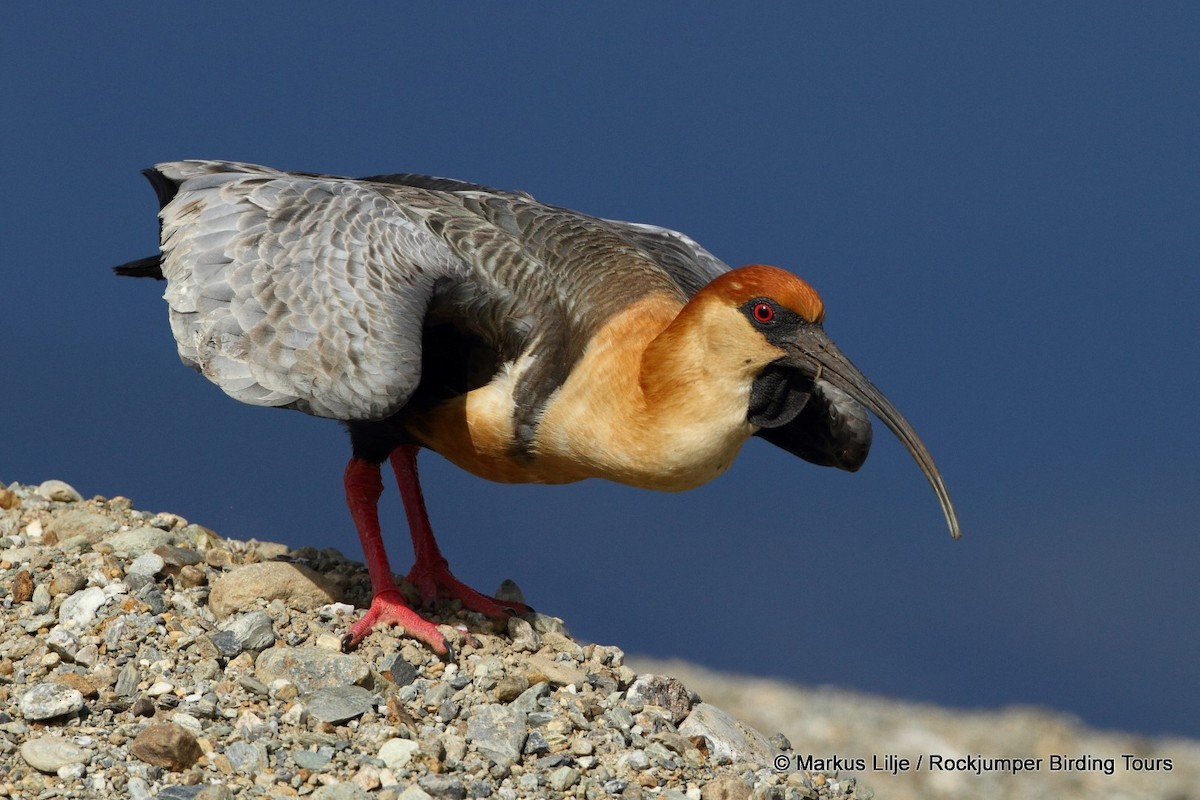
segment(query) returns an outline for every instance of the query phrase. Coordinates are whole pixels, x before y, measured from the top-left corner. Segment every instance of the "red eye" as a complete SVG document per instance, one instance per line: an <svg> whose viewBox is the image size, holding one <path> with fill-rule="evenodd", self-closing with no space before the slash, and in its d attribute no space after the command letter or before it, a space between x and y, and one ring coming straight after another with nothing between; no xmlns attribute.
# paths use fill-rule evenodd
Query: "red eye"
<svg viewBox="0 0 1200 800"><path fill-rule="evenodd" d="M775 313L773 306L765 302L761 302L754 305L752 312L755 320L761 323L769 323L774 319Z"/></svg>

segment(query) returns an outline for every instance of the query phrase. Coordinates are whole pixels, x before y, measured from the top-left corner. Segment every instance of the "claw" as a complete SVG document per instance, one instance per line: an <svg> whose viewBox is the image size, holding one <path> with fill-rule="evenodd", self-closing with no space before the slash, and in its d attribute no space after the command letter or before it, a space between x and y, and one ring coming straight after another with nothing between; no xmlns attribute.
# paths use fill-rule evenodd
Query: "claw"
<svg viewBox="0 0 1200 800"><path fill-rule="evenodd" d="M453 658L453 650L449 641L441 632L435 624L423 618L409 607L398 589L390 589L376 593L366 614L345 633L341 639L343 651L351 649L358 645L374 627L382 625L398 625L403 627L405 634L425 643L436 653L442 656L449 655Z"/></svg>
<svg viewBox="0 0 1200 800"><path fill-rule="evenodd" d="M456 578L449 570L444 560L439 563L429 564L416 564L405 578L416 587L423 602L427 607L431 606L439 599L456 599L461 601L464 608L492 617L503 617L528 613L533 609L525 604L507 600L500 600L477 591Z"/></svg>

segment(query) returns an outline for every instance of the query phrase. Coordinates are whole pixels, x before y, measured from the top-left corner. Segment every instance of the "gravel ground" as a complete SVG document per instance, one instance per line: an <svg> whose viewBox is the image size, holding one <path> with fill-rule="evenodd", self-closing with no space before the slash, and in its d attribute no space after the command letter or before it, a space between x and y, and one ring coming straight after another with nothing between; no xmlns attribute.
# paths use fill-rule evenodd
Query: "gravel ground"
<svg viewBox="0 0 1200 800"><path fill-rule="evenodd" d="M648 798L708 800L852 798L1200 798L1200 743L1091 731L1070 717L1036 709L966 712L709 672L687 664L626 659L619 647L577 643L556 619L540 615L498 623L450 606L432 617L461 641L451 662L390 631L375 631L350 655L339 652L339 635L370 600L366 569L332 549L291 551L279 544L228 540L174 514L137 511L126 497L85 499L60 480L0 489L0 739L0 798L112 797L216 800L235 797L394 798Z"/></svg>
<svg viewBox="0 0 1200 800"><path fill-rule="evenodd" d="M708 700L760 730L783 731L800 757L862 759L865 767L844 769L838 775L857 778L862 797L872 789L879 800L960 800L1021 800L1037 798L1104 798L1108 800L1186 800L1200 797L1200 741L1154 738L1088 728L1069 714L1025 707L994 711L964 711L831 689L808 688L766 679L715 673L684 663L629 657L626 661L634 670L671 674ZM941 766L934 768L929 757L941 756ZM908 771L900 770L900 758L908 759ZM1073 759L1051 764L1053 756Z"/></svg>
<svg viewBox="0 0 1200 800"><path fill-rule="evenodd" d="M331 549L294 551L274 543L232 541L174 514L137 511L127 497L85 499L61 480L37 485L0 485L0 601L5 623L0 634L0 797L202 798L311 796L320 800L458 798L663 798L669 800L868 798L852 777L821 768L780 773L770 766L778 753L791 754L790 743L778 733L768 738L706 701L674 677L631 669L619 647L576 643L558 619L539 615L496 623L450 605L432 617L460 640L451 662L390 631L375 631L351 654L340 653L339 636L370 599L366 569Z"/></svg>

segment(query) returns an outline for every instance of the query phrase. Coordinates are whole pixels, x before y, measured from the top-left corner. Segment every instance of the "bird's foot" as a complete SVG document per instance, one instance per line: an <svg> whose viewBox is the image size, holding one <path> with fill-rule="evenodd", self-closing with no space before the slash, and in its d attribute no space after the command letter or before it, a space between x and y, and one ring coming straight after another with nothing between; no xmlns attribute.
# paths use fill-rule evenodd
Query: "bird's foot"
<svg viewBox="0 0 1200 800"><path fill-rule="evenodd" d="M403 627L405 634L426 644L438 655L454 658L452 645L435 624L424 618L411 609L398 589L386 589L376 593L366 614L342 636L342 651L348 651L358 645L374 627L381 625L398 625Z"/></svg>
<svg viewBox="0 0 1200 800"><path fill-rule="evenodd" d="M424 604L431 606L439 599L457 599L461 601L464 608L495 618L529 613L534 610L525 603L500 599L483 594L462 582L452 574L444 560L425 564L418 563L413 566L406 578L417 590Z"/></svg>

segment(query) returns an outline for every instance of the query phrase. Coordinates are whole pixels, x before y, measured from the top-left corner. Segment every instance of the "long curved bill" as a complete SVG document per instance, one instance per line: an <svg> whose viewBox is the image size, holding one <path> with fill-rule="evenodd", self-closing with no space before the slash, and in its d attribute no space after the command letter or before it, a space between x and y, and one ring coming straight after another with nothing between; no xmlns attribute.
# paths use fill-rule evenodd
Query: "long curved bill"
<svg viewBox="0 0 1200 800"><path fill-rule="evenodd" d="M953 539L960 538L961 534L958 519L941 474L929 452L911 425L895 407L840 351L819 327L807 327L791 346L788 360L815 380L822 380L845 392L864 405L888 426L911 454L935 491Z"/></svg>

